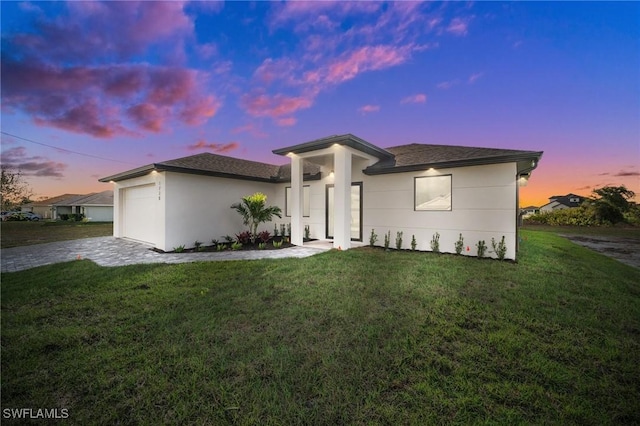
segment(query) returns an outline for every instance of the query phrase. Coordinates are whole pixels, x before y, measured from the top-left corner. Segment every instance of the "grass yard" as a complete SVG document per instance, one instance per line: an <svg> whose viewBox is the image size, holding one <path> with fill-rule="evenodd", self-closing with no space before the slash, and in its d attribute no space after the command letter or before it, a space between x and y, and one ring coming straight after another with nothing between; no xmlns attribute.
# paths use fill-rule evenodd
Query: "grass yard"
<svg viewBox="0 0 640 426"><path fill-rule="evenodd" d="M70 424L452 424L483 423L512 424L640 424L640 272L547 232L525 231L519 264L443 255L363 249L327 252L310 258L101 268L86 260L2 275L2 408L68 408Z"/></svg>
<svg viewBox="0 0 640 426"><path fill-rule="evenodd" d="M55 222L37 221L39 222L0 222L0 248L6 248L29 245L84 238L106 236L113 235L113 224L109 222Z"/></svg>

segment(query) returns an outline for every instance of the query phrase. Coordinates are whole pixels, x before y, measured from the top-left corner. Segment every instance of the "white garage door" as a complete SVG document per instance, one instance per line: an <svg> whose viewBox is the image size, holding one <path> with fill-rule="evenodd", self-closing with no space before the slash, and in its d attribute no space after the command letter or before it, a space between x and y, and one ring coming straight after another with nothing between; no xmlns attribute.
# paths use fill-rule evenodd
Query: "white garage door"
<svg viewBox="0 0 640 426"><path fill-rule="evenodd" d="M157 197L154 183L153 184L126 188L124 196L124 226L123 233L125 237L153 244L155 244L155 209Z"/></svg>

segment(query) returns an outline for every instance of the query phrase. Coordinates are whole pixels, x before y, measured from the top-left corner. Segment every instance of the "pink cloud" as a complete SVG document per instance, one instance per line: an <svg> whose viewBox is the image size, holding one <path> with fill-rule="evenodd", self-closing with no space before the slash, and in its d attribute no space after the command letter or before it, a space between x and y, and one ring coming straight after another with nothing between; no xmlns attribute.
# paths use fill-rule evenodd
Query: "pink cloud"
<svg viewBox="0 0 640 426"><path fill-rule="evenodd" d="M21 172L26 176L50 177L59 178L64 177L63 173L69 165L62 163L53 161L41 156L28 156L26 148L22 147L16 147L3 151L0 155L0 161L4 167L8 167Z"/></svg>
<svg viewBox="0 0 640 426"><path fill-rule="evenodd" d="M452 34L459 36L465 36L468 32L468 27L472 17L468 18L456 18L452 19L448 26L447 25L446 31Z"/></svg>
<svg viewBox="0 0 640 426"><path fill-rule="evenodd" d="M405 62L410 58L411 52L411 46L405 46L379 45L377 46L365 46L350 52L329 65L326 79L328 83L337 84L352 79L360 73L373 70L378 70L394 66Z"/></svg>
<svg viewBox="0 0 640 426"><path fill-rule="evenodd" d="M358 111L363 114L371 113L373 112L377 112L380 110L380 106L378 105L372 105L368 104L358 108Z"/></svg>
<svg viewBox="0 0 640 426"><path fill-rule="evenodd" d="M224 144L220 143L215 143L207 142L203 140L198 140L195 144L189 145L188 144L187 149L192 151L197 150L208 150L213 151L219 153L226 153L238 149L240 145L238 142L232 142Z"/></svg>
<svg viewBox="0 0 640 426"><path fill-rule="evenodd" d="M256 94L248 94L243 97L241 102L248 113L254 116L260 117L267 116L265 117L277 118L285 115L289 115L301 109L310 108L314 99L302 96L296 97L291 97L279 94L273 96L262 93Z"/></svg>
<svg viewBox="0 0 640 426"><path fill-rule="evenodd" d="M428 97L424 94L420 93L418 94L412 95L404 98L401 100L401 104L414 103L425 103Z"/></svg>
<svg viewBox="0 0 640 426"><path fill-rule="evenodd" d="M245 132L250 134L255 137L259 138L263 138L269 136L252 122L245 125L237 127L231 130L231 133L236 134Z"/></svg>
<svg viewBox="0 0 640 426"><path fill-rule="evenodd" d="M289 80L296 68L295 62L287 58L283 58L274 60L271 58L266 58L263 62L256 70L254 73L254 77L266 84L270 84L277 80Z"/></svg>
<svg viewBox="0 0 640 426"><path fill-rule="evenodd" d="M285 127L289 127L295 125L297 121L296 118L292 117L282 117L284 118L280 118L276 119L276 124L279 126Z"/></svg>
<svg viewBox="0 0 640 426"><path fill-rule="evenodd" d="M452 80L450 81L446 81L438 83L436 86L439 89L446 90L458 84L458 81L456 80Z"/></svg>

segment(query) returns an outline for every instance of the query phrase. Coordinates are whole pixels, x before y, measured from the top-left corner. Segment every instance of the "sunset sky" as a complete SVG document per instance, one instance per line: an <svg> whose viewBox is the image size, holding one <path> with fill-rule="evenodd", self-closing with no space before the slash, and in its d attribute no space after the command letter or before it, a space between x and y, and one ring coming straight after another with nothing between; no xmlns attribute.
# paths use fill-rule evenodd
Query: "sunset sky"
<svg viewBox="0 0 640 426"><path fill-rule="evenodd" d="M278 164L288 161L271 150L335 134L351 133L383 148L410 143L445 144L545 151L527 187L521 189L521 205L543 205L549 196L570 193L589 195L592 189L606 185L623 185L640 194L640 2L583 2L303 2L24 2L2 1L2 30L2 163L20 168L38 197L102 191L112 187L98 178L150 163L206 152Z"/></svg>

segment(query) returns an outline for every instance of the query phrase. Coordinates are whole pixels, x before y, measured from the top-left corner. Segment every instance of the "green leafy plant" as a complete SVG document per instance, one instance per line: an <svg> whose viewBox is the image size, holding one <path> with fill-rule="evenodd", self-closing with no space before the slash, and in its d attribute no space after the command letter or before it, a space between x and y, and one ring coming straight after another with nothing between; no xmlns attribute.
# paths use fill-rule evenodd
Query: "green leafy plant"
<svg viewBox="0 0 640 426"><path fill-rule="evenodd" d="M234 242L234 238L229 235L225 235L223 238L227 244L230 244Z"/></svg>
<svg viewBox="0 0 640 426"><path fill-rule="evenodd" d="M185 251L185 246L183 245L181 245L177 247L174 247L173 251L176 253L181 253Z"/></svg>
<svg viewBox="0 0 640 426"><path fill-rule="evenodd" d="M273 216L282 217L280 207L274 206L266 206L267 195L257 192L252 195L243 197L241 202L233 204L231 208L236 210L243 218L243 223L249 227L249 231L251 235L251 242L254 244L257 232L257 228L260 223L268 222L272 220Z"/></svg>
<svg viewBox="0 0 640 426"><path fill-rule="evenodd" d="M258 238L260 241L265 243L268 242L271 237L270 233L269 232L265 230L266 231L263 231L258 234Z"/></svg>
<svg viewBox="0 0 640 426"><path fill-rule="evenodd" d="M198 249L202 246L203 243L197 240L194 242L194 246L197 250Z"/></svg>
<svg viewBox="0 0 640 426"><path fill-rule="evenodd" d="M477 249L477 257L480 258L484 257L485 253L487 249L487 246L484 240L480 240L476 245Z"/></svg>
<svg viewBox="0 0 640 426"><path fill-rule="evenodd" d="M461 233L460 232L459 237L455 244L455 250L456 254L460 255L462 252L464 248L464 239Z"/></svg>
<svg viewBox="0 0 640 426"><path fill-rule="evenodd" d="M389 249L390 241L391 231L388 231L387 235L386 233L385 236L384 241L384 245L385 251L388 251Z"/></svg>
<svg viewBox="0 0 640 426"><path fill-rule="evenodd" d="M415 236L416 235L412 235L411 246L411 250L414 251L415 251L417 246L417 242Z"/></svg>
<svg viewBox="0 0 640 426"><path fill-rule="evenodd" d="M219 243L220 242L216 239L212 239L211 242L213 246L217 246Z"/></svg>
<svg viewBox="0 0 640 426"><path fill-rule="evenodd" d="M231 244L231 249L235 251L238 250L240 250L243 246L243 244L239 242L235 242Z"/></svg>
<svg viewBox="0 0 640 426"><path fill-rule="evenodd" d="M236 241L242 244L247 244L255 241L255 237L251 233L247 231L244 231L236 235Z"/></svg>
<svg viewBox="0 0 640 426"><path fill-rule="evenodd" d="M274 248L280 248L282 246L283 242L284 241L275 241L275 239L272 243Z"/></svg>
<svg viewBox="0 0 640 426"><path fill-rule="evenodd" d="M280 235L284 237L286 234L286 226L285 224L281 224L280 227Z"/></svg>
<svg viewBox="0 0 640 426"><path fill-rule="evenodd" d="M499 260L504 260L507 250L505 242L505 236L502 236L501 240L498 244L493 237L491 241L491 242L493 250Z"/></svg>
<svg viewBox="0 0 640 426"><path fill-rule="evenodd" d="M372 229L371 232L369 239L369 245L373 247L375 244L378 238L378 236L375 232L375 229Z"/></svg>
<svg viewBox="0 0 640 426"><path fill-rule="evenodd" d="M290 242L290 238L288 237L283 237L282 239L282 243L283 242L288 244Z"/></svg>
<svg viewBox="0 0 640 426"><path fill-rule="evenodd" d="M395 244L397 250L401 250L402 249L403 237L403 233L402 231L398 231L396 235Z"/></svg>
<svg viewBox="0 0 640 426"><path fill-rule="evenodd" d="M309 240L310 238L310 227L309 225L305 225L304 230L304 239Z"/></svg>
<svg viewBox="0 0 640 426"><path fill-rule="evenodd" d="M291 224L289 223L286 224L286 228L287 236L289 236L290 238L291 234Z"/></svg>
<svg viewBox="0 0 640 426"><path fill-rule="evenodd" d="M224 244L217 244L216 246L216 250L219 251L223 251L225 250L227 246Z"/></svg>
<svg viewBox="0 0 640 426"><path fill-rule="evenodd" d="M279 236L279 232L277 224L274 224L274 228L273 233L274 237L278 237Z"/></svg>
<svg viewBox="0 0 640 426"><path fill-rule="evenodd" d="M431 241L430 244L431 248L433 252L438 253L440 252L440 242L439 244L440 235L437 231L433 236Z"/></svg>
<svg viewBox="0 0 640 426"><path fill-rule="evenodd" d="M260 242L258 245L259 250L263 250L266 249L266 242Z"/></svg>

